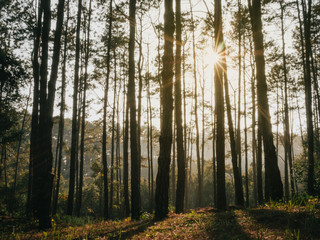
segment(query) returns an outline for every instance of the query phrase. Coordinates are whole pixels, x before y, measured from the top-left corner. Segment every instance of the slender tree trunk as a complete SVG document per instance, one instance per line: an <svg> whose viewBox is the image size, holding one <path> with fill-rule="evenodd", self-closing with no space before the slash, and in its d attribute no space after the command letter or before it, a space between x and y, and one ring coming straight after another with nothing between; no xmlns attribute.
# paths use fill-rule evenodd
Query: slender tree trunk
<svg viewBox="0 0 320 240"><path fill-rule="evenodd" d="M117 120L116 133L117 131L116 146L116 170L117 188L117 204L118 206L120 202L121 184L121 176L120 153L120 117L119 110L120 112L119 105L119 101L121 89L122 88L121 83L121 76L120 74L119 88L117 96L117 113L116 111ZM115 67L115 77L117 74L116 68ZM116 59L115 57L115 61L116 63ZM113 55L116 56L116 54Z"/></svg>
<svg viewBox="0 0 320 240"><path fill-rule="evenodd" d="M129 108L128 97L126 97L125 102L126 102L125 109L125 121L124 128L123 157L123 174L124 194L125 213L125 217L129 217L130 213L129 194L128 176L129 172L128 150L129 134ZM128 93L124 92L124 96ZM125 86L124 89L126 89Z"/></svg>
<svg viewBox="0 0 320 240"><path fill-rule="evenodd" d="M286 158L289 162L290 178L291 187L291 191L292 197L294 194L294 187L293 174L292 165L291 138L289 130L290 129L289 122L289 117L288 96L288 89L287 82L288 84L287 73L286 54L285 49L285 45L284 18L284 8L283 3L284 2L280 1L281 15L281 20L282 42L282 53L284 72L284 98L285 96L284 103L284 114L285 112L284 121L285 128L284 136L285 150ZM289 194L288 196L289 190L287 186L286 191L286 196L289 197ZM286 165L288 165L287 162Z"/></svg>
<svg viewBox="0 0 320 240"><path fill-rule="evenodd" d="M252 162L253 172L253 192L254 206L256 206L257 202L257 172L256 155L257 157L256 148L257 148L256 143L256 98L255 93L256 95L255 88L255 71L253 59L253 58L252 42L250 38L250 60L252 72L251 75L251 85L252 105L252 156L253 164Z"/></svg>
<svg viewBox="0 0 320 240"><path fill-rule="evenodd" d="M238 77L238 113L237 118L238 116L237 123L237 144L238 164L238 168L240 173L241 183L242 185L242 159L241 140L241 72L242 68L241 63L242 65L241 58L241 43L242 39L241 28L241 24L239 21L238 26L238 70L239 68ZM238 9L239 19L241 19L241 0L238 0Z"/></svg>
<svg viewBox="0 0 320 240"><path fill-rule="evenodd" d="M304 81L305 89L305 94L306 116L307 127L308 143L308 195L315 195L314 188L314 137L313 126L312 97L311 74L311 60L310 62L311 54L311 42L310 37L311 11L312 1L308 0L308 7L305 6L304 0L302 0L303 12L304 27L305 47L305 53L306 73Z"/></svg>
<svg viewBox="0 0 320 240"><path fill-rule="evenodd" d="M184 206L187 207L187 203L188 187L189 178L188 177L188 160L187 141L187 125L186 120L187 122L186 111L186 92L185 73L185 43L182 42L182 40L181 39L182 48L182 61L183 81L183 105L184 111L183 109L184 119L183 125L184 131L184 149L185 169L185 202Z"/></svg>
<svg viewBox="0 0 320 240"><path fill-rule="evenodd" d="M79 179L79 183L78 196L76 209L76 213L79 218L81 211L82 199L83 177L84 157L85 159L84 152L84 147L85 129L86 107L86 99L88 80L88 65L90 54L90 35L91 13L91 4L91 0L89 2L89 13L88 17L87 36L85 48L85 70L83 84L83 90L82 111L82 116L81 131L80 152L80 160Z"/></svg>
<svg viewBox="0 0 320 240"><path fill-rule="evenodd" d="M68 195L67 208L67 215L73 215L74 196L75 184L76 158L77 140L78 136L77 121L78 95L79 75L79 70L80 48L80 30L81 18L82 0L78 0L77 26L76 31L76 40L75 67L73 101L72 127L71 146L70 169L69 191Z"/></svg>
<svg viewBox="0 0 320 240"><path fill-rule="evenodd" d="M198 181L198 207L202 207L203 195L203 188L201 171L200 150L199 136L198 111L197 112L198 107L198 103L197 82L197 77L196 70L197 72L196 63L196 56L195 35L195 30L194 32L195 27L193 18L193 14L191 0L189 0L191 17L192 31L192 36L193 56L193 74L195 87L194 90L194 98L195 102L194 107L195 120L196 130L196 147L197 161Z"/></svg>
<svg viewBox="0 0 320 240"><path fill-rule="evenodd" d="M253 0L251 5L251 1L249 0L249 5L250 13L253 35L257 75L257 92L259 111L259 120L260 128L263 138L264 150L265 154L266 180L265 184L269 187L270 195L271 199L276 200L283 198L283 191L280 173L277 161L277 157L275 148L273 142L273 137L269 109L267 93L267 87L265 73L265 68L264 49L262 29L261 10L261 0Z"/></svg>
<svg viewBox="0 0 320 240"><path fill-rule="evenodd" d="M217 208L220 210L225 210L226 206L226 200L225 177L225 143L224 120L224 105L223 82L223 71L225 70L218 65L216 65L214 69L215 95L215 101L217 121L217 135L216 146L217 168ZM225 47L223 39L222 24L222 19L221 0L215 0L214 28L215 34L215 51L220 54L225 51ZM225 61L225 59L222 60Z"/></svg>
<svg viewBox="0 0 320 240"><path fill-rule="evenodd" d="M172 157L171 174L171 201L174 206L175 204L175 193L176 175L176 144L175 146L176 132L175 115L175 109L173 109L173 130L172 149Z"/></svg>
<svg viewBox="0 0 320 240"><path fill-rule="evenodd" d="M59 149L58 153L57 168L58 170L57 175L56 186L55 195L53 201L53 214L56 214L58 202L60 185L61 172L62 156L64 137L64 121L65 105L65 101L66 79L66 72L67 50L67 44L68 40L67 38L68 32L69 10L69 0L68 0L67 7L67 17L65 26L64 37L64 45L63 56L62 71L61 96L60 111L59 132L60 137L59 140L59 146L57 146Z"/></svg>
<svg viewBox="0 0 320 240"><path fill-rule="evenodd" d="M228 126L229 132L230 141L232 166L235 186L235 201L236 205L243 206L244 206L243 185L242 187L240 171L237 164L237 160L236 143L234 135L233 124L231 112L231 107L229 95L229 91L227 73L227 66L226 59L224 59L225 63L224 70L225 71L224 76L224 81L225 95L227 111Z"/></svg>
<svg viewBox="0 0 320 240"><path fill-rule="evenodd" d="M110 198L109 205L110 203L109 209L109 213L112 218L113 214L113 210L114 182L114 173L115 169L114 158L115 152L114 154L115 146L115 119L116 101L117 84L116 75L114 80L113 101L112 120L112 127L111 132L112 130L111 137L111 157L110 176Z"/></svg>
<svg viewBox="0 0 320 240"><path fill-rule="evenodd" d="M244 118L245 126L244 130L245 138L245 162L245 179L246 203L246 207L249 207L249 186L248 167L248 147L247 121L247 115L246 92L246 66L245 62L246 58L245 59L246 53L245 45L242 46L244 47L243 54L243 79L244 105ZM243 41L245 44L245 37L244 35Z"/></svg>
<svg viewBox="0 0 320 240"><path fill-rule="evenodd" d="M184 204L185 182L185 157L184 144L183 133L182 118L182 114L181 83L181 47L182 43L181 34L182 30L181 23L181 0L176 0L176 45L175 68L175 116L177 136L176 140L177 146L177 155L178 173L178 177L176 195L176 213L181 213L184 209Z"/></svg>
<svg viewBox="0 0 320 240"><path fill-rule="evenodd" d="M107 113L108 93L109 88L110 66L110 60L111 62L110 53L111 49L112 27L113 16L112 11L113 13L112 4L113 0L110 0L110 4L109 9L110 13L109 14L108 39L107 52L107 71L106 82L104 92L104 96L103 117L103 126L102 147L102 158L103 168L104 190L104 219L109 219L109 210L108 181L108 177L107 156L107 125L106 121L107 117Z"/></svg>
<svg viewBox="0 0 320 240"><path fill-rule="evenodd" d="M140 186L141 176L141 130L141 117L142 105L141 107L142 99L142 90L143 86L142 77L143 59L142 50L142 27L143 29L142 22L142 15L140 18L140 41L138 45L139 49L138 69L138 104L137 115L138 113L137 120L137 138L138 156L137 154L138 159L138 163L139 169L137 172L138 176L137 177L139 182L139 186ZM141 1L140 5L140 7L142 3Z"/></svg>
<svg viewBox="0 0 320 240"><path fill-rule="evenodd" d="M39 144L38 140L39 126L39 97L40 71L39 73L40 67L39 63L40 45L40 41L42 29L42 19L43 11L42 7L40 3L38 3L38 14L37 25L34 31L34 46L32 58L33 72L34 83L33 94L33 104L31 124L30 149L29 175L27 200L26 211L27 215L31 218L30 214L34 215L36 206L34 195L34 190L33 188L35 179L34 176L34 163L38 157L37 150L39 148L38 144Z"/></svg>
<svg viewBox="0 0 320 240"><path fill-rule="evenodd" d="M138 147L136 113L135 85L135 63L134 59L135 37L136 19L135 15L136 9L136 0L130 0L129 7L130 30L129 45L129 72L128 95L128 100L130 111L130 135L131 157L131 213L133 219L138 220L140 216L141 203L140 192L140 159Z"/></svg>
<svg viewBox="0 0 320 240"><path fill-rule="evenodd" d="M162 79L162 94L161 103L163 112L161 117L162 119L160 141L160 152L158 160L158 170L156 182L156 191L155 200L156 204L155 211L155 219L161 219L167 216L168 212L168 200L169 178L170 161L172 138L172 121L173 99L172 95L173 75L173 42L172 42L174 30L174 23L173 4L172 0L165 0L164 3L165 7L164 22L164 37L165 41L164 48L163 64Z"/></svg>

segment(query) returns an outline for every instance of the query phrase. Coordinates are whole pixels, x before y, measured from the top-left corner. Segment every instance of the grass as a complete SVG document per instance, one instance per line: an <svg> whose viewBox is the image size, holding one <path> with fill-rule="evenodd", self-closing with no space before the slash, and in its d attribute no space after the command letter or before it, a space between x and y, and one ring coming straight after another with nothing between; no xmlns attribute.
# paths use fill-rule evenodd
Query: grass
<svg viewBox="0 0 320 240"><path fill-rule="evenodd" d="M171 211L168 218L163 221L157 222L153 222L151 213L143 213L140 221L133 221L129 218L120 221L101 221L90 218L85 218L65 217L57 218L53 223L53 228L47 231L38 232L35 228L35 224L28 224L21 222L14 224L7 219L7 223L0 218L0 239L182 239L186 240L191 239L288 239L320 239L320 219L319 215L320 205L319 199L308 197L297 197L288 201L272 202L260 207L219 212L212 208L204 208L190 211L184 214L175 214Z"/></svg>

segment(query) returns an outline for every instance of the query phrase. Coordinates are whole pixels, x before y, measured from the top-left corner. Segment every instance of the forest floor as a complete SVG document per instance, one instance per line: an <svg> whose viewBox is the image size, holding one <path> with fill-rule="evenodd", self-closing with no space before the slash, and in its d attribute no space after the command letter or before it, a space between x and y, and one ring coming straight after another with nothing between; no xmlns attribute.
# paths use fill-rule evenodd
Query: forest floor
<svg viewBox="0 0 320 240"><path fill-rule="evenodd" d="M320 203L319 199L309 199L306 203L299 206L289 203L270 203L258 208L236 209L232 206L226 212L219 212L212 208L203 208L190 211L184 214L175 214L171 212L168 218L162 221L154 222L150 214L143 214L141 221L131 221L130 218L119 221L102 221L77 225L76 223L53 223L53 227L51 230L38 232L34 227L34 223L30 225L26 224L23 219L12 219L8 217L0 216L0 239L160 239L198 239L295 239L320 239L320 218L319 213L320 207Z"/></svg>

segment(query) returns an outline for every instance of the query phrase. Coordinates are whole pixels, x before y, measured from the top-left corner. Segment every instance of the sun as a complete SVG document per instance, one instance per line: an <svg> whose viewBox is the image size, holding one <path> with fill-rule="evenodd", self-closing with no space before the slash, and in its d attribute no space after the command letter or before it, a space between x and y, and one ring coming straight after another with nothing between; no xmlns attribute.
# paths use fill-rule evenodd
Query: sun
<svg viewBox="0 0 320 240"><path fill-rule="evenodd" d="M222 59L221 54L218 53L211 48L207 48L206 52L204 56L204 57L206 64L207 64L213 67L214 66L218 64L221 64Z"/></svg>
<svg viewBox="0 0 320 240"><path fill-rule="evenodd" d="M212 51L212 54L211 59L213 60L211 60L214 65L218 64L221 60L221 56L215 51Z"/></svg>

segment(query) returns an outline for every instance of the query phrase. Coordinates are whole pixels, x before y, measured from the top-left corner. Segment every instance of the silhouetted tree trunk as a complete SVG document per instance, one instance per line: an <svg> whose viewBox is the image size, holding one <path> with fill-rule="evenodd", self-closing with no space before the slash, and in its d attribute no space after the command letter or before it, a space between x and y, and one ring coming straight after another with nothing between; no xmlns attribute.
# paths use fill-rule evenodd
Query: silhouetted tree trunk
<svg viewBox="0 0 320 240"><path fill-rule="evenodd" d="M254 47L255 51L256 70L257 86L257 92L259 112L259 127L261 131L263 139L264 148L265 156L266 178L266 184L269 188L270 194L271 199L276 200L283 198L283 191L280 173L278 166L276 153L275 148L273 142L273 136L271 126L269 109L267 93L267 87L265 73L265 68L264 49L262 29L261 10L261 0L253 0L251 5L251 0L248 0L249 4L251 22L253 34Z"/></svg>
<svg viewBox="0 0 320 240"><path fill-rule="evenodd" d="M288 89L287 82L288 84L286 57L285 47L285 43L284 18L284 11L285 6L283 6L283 2L281 1L280 0L281 16L281 21L282 43L282 54L284 73L284 98L285 96L284 103L284 114L285 112L284 121L284 126L285 124L284 134L285 151L286 159L286 165L288 165L287 161L289 161L290 179L291 187L291 191L292 197L294 194L294 186L293 175L292 164L291 139L289 129L290 128L289 123L289 117L288 96ZM289 197L289 187L286 187L286 196Z"/></svg>
<svg viewBox="0 0 320 240"><path fill-rule="evenodd" d="M153 164L153 129L152 118L153 120L152 111L151 101L150 92L150 87L149 70L148 73L148 90L147 88L148 93L149 111L149 115L150 121L149 119L150 129L150 167L151 187L151 191L150 202L151 200L150 208L153 212L154 206L154 183Z"/></svg>
<svg viewBox="0 0 320 240"><path fill-rule="evenodd" d="M129 165L128 156L128 152L129 132L129 108L128 97L126 97L125 102L126 100L125 111L125 118L124 131L123 150L123 174L124 194L125 213L125 217L129 217L130 213L129 193L128 178L129 168L128 163ZM126 95L126 92L123 94ZM124 85L124 89L126 88Z"/></svg>
<svg viewBox="0 0 320 240"><path fill-rule="evenodd" d="M232 166L234 178L235 188L235 201L236 205L243 206L244 204L243 189L242 184L240 180L241 177L239 169L237 163L237 157L236 146L233 127L233 123L231 113L231 107L229 95L229 89L228 84L227 71L225 71L224 76L225 100L226 98L227 113L228 125L230 141ZM227 68L227 64L225 63L224 69L226 70Z"/></svg>
<svg viewBox="0 0 320 240"><path fill-rule="evenodd" d="M130 32L129 43L129 72L128 95L128 100L130 111L130 135L131 157L131 213L133 219L138 220L140 216L141 203L140 194L140 158L138 148L137 133L136 110L135 87L135 63L134 59L135 37L135 30L136 22L135 18L136 4L136 0L130 0L129 5Z"/></svg>
<svg viewBox="0 0 320 240"><path fill-rule="evenodd" d="M230 102L228 82L227 69L227 64L226 59L225 52L222 52L221 58L222 64L224 71L224 80L225 98L227 110L228 127L229 131L230 140L231 156L233 172L235 185L235 203L240 206L244 206L243 191L240 172L237 163L237 157L235 137L234 134L232 117L231 112L231 106ZM216 206L216 177L215 148L215 123L213 113L213 107L212 109L212 119L213 125L212 129L213 137L213 173L214 195L214 201ZM214 26L214 20L211 15L208 8L207 4L205 4L211 20L211 21ZM221 35L222 41L223 39L223 35Z"/></svg>
<svg viewBox="0 0 320 240"><path fill-rule="evenodd" d="M240 179L242 185L242 158L241 139L241 69L242 71L241 64L242 64L241 57L241 43L242 39L241 28L241 24L240 20L237 27L238 33L238 114L237 116L238 118L236 122L237 128L237 147L238 163L238 167L240 174ZM241 19L241 2L242 1L238 0L238 11L239 19Z"/></svg>
<svg viewBox="0 0 320 240"><path fill-rule="evenodd" d="M83 179L84 155L84 147L85 129L86 107L86 99L88 80L88 65L90 53L90 36L91 14L91 2L93 1L89 0L89 13L88 17L87 36L85 47L85 70L83 82L83 90L82 111L82 117L81 130L80 151L80 160L79 177L78 198L77 200L76 213L79 218L81 212L82 198Z"/></svg>
<svg viewBox="0 0 320 240"><path fill-rule="evenodd" d="M112 116L111 143L111 157L110 176L110 194L109 209L109 213L112 218L113 216L113 210L114 182L114 177L115 167L114 160L115 152L114 154L115 146L115 120L116 102L117 84L117 80L116 75L113 82L114 86L113 93L113 103ZM116 68L116 64L114 69L115 70Z"/></svg>
<svg viewBox="0 0 320 240"><path fill-rule="evenodd" d="M195 26L193 18L193 12L192 7L191 0L189 0L191 17L192 31L192 36L193 56L193 74L195 87L194 90L194 98L195 102L194 107L195 122L196 130L196 146L197 162L198 182L198 207L202 207L203 195L203 186L201 170L200 149L200 145L199 141L200 141L199 136L198 111L198 104L197 97L198 99L197 86L197 75L196 70L197 72L196 61L196 57L195 34Z"/></svg>
<svg viewBox="0 0 320 240"><path fill-rule="evenodd" d="M304 77L305 95L306 113L308 145L308 194L312 195L315 193L314 190L314 139L313 126L312 97L311 74L311 60L310 62L311 54L311 42L310 38L311 12L312 1L308 0L308 8L306 5L304 0L302 0L303 14L304 31L305 45L305 61L306 73Z"/></svg>
<svg viewBox="0 0 320 240"><path fill-rule="evenodd" d="M42 19L43 11L42 7L40 3L38 3L38 12L37 25L34 30L34 46L32 58L33 72L34 83L33 94L33 103L31 124L30 145L30 153L29 172L28 191L26 209L27 216L31 217L30 214L35 215L35 204L33 196L34 175L33 170L35 161L38 156L37 152L39 141L38 143L39 123L39 95L40 73L39 71L40 67L39 63L40 43L40 39L42 30Z"/></svg>
<svg viewBox="0 0 320 240"><path fill-rule="evenodd" d="M225 210L226 206L226 200L225 177L225 144L224 121L224 107L223 80L223 71L225 70L218 65L216 65L214 69L215 95L215 100L217 123L216 121L217 133L216 147L217 167L217 208L220 210ZM215 40L215 50L217 54L221 54L225 49L223 38L222 25L222 19L221 0L215 0L214 24ZM222 60L225 61L225 58Z"/></svg>
<svg viewBox="0 0 320 240"><path fill-rule="evenodd" d="M76 162L77 148L78 129L77 122L78 96L79 74L79 70L80 48L80 30L81 18L82 0L78 0L77 26L76 31L76 39L75 62L74 84L73 95L73 102L72 125L71 147L70 166L70 170L69 189L67 205L67 214L72 216L73 212L74 199L75 181Z"/></svg>
<svg viewBox="0 0 320 240"><path fill-rule="evenodd" d="M186 118L187 120L186 113L187 115L186 108L186 92L185 73L185 44L181 39L182 49L182 62L183 80L183 106L184 110L183 111L184 117L184 121L183 125L184 129L184 145L185 173L185 202L184 206L187 207L187 203L188 203L186 195L187 197L188 193L188 184L189 180L188 175L188 159L187 140L187 127Z"/></svg>
<svg viewBox="0 0 320 240"><path fill-rule="evenodd" d="M172 93L173 77L173 40L174 26L174 22L173 5L172 0L165 0L164 3L165 7L164 20L164 37L165 41L164 46L163 67L162 76L162 94L161 103L163 112L161 117L162 119L160 141L160 154L158 160L158 170L156 182L156 191L155 200L156 204L155 209L155 218L160 219L166 217L168 213L168 199L169 177L172 137L172 121L173 99Z"/></svg>
<svg viewBox="0 0 320 240"><path fill-rule="evenodd" d="M107 71L105 87L104 92L104 96L103 117L103 126L102 147L102 158L103 168L104 190L104 219L109 219L109 201L108 196L109 198L108 191L108 177L107 156L107 150L106 152L107 144L107 122L106 124L107 112L108 92L109 88L110 66L110 60L111 62L110 55L111 48L112 26L113 16L112 11L113 13L112 4L113 0L110 0L109 13L108 39L107 48Z"/></svg>
<svg viewBox="0 0 320 240"><path fill-rule="evenodd" d="M176 131L175 116L174 118L175 113L175 109L173 109L173 131L172 148L172 155L171 176L171 201L175 206L175 196L176 172L176 147L175 143L176 135Z"/></svg>
<svg viewBox="0 0 320 240"><path fill-rule="evenodd" d="M67 5L67 16L64 33L64 47L63 54L62 73L61 94L60 110L59 131L59 145L56 146L60 149L58 151L57 176L55 194L53 201L53 214L56 214L59 194L60 185L61 171L62 158L63 144L64 138L63 134L64 130L64 123L65 101L66 79L66 69L67 51L67 47L68 37L67 39L68 32L69 10L69 0L68 0Z"/></svg>
<svg viewBox="0 0 320 240"><path fill-rule="evenodd" d="M182 43L181 36L181 0L176 0L176 45L175 68L175 116L177 136L176 140L177 146L177 155L178 173L178 177L176 195L176 213L183 212L184 208L184 202L185 180L185 162L183 134L182 120L182 116L181 85L181 47Z"/></svg>
<svg viewBox="0 0 320 240"><path fill-rule="evenodd" d="M251 71L252 69L251 76L251 84L252 104L252 153L253 181L253 190L254 206L256 206L257 202L257 166L256 162L257 150L256 152L257 147L256 140L256 105L255 78L255 71L253 59L253 55L252 42L250 37L250 55Z"/></svg>
<svg viewBox="0 0 320 240"><path fill-rule="evenodd" d="M53 115L54 100L55 96L55 91L60 53L60 45L64 11L64 1L60 0L58 6L58 11L56 28L54 42L52 61L51 72L50 78L48 83L48 76L49 38L51 18L50 1L44 1L40 3L43 10L43 19L41 45L42 49L41 54L40 79L40 98L39 133L41 132L41 141L39 135L38 138L35 153L38 156L34 159L33 166L33 204L36 216L39 220L39 227L42 229L51 227L51 201L54 176L52 172L52 165L53 161L52 150L52 137Z"/></svg>
<svg viewBox="0 0 320 240"><path fill-rule="evenodd" d="M245 56L246 54L245 45L242 46L244 46L243 55L243 87L244 97L244 115L245 129L244 127L245 141L244 145L245 151L245 183L246 201L246 207L250 206L249 205L249 186L248 167L248 153L247 126L247 111L246 106L247 108L246 99L246 78L245 74L246 72ZM245 37L244 35L243 41L245 44Z"/></svg>

